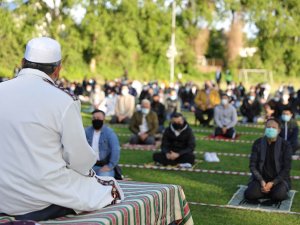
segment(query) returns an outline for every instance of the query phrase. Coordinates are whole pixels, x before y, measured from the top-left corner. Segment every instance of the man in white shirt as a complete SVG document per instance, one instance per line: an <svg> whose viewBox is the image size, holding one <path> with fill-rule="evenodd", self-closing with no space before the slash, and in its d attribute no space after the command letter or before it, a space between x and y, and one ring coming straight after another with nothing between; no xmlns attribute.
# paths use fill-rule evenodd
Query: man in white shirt
<svg viewBox="0 0 300 225"><path fill-rule="evenodd" d="M100 209L123 198L123 194L115 180L110 177L111 182L99 179L91 169L97 159L96 155L91 147L87 143L80 113L80 102L73 96L56 86L54 82L58 79L61 66L61 52L59 43L52 39L44 37L35 38L28 42L22 64L22 69L16 78L0 84L0 100L1 104L0 117L0 153L1 157L0 170L0 213L14 216L19 220L45 220L62 216L66 214L83 211L91 211Z"/></svg>

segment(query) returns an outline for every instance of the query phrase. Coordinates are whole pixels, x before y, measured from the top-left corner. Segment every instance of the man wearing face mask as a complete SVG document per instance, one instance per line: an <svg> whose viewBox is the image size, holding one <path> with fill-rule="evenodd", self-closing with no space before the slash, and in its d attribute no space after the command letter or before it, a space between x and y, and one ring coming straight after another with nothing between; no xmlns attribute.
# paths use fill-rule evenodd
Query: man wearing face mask
<svg viewBox="0 0 300 225"><path fill-rule="evenodd" d="M141 101L141 110L134 113L131 119L129 128L130 130L133 134L130 139L130 144L135 144L154 145L155 143L155 135L158 129L158 120L157 116L155 112L151 110L151 104L149 100L145 99Z"/></svg>
<svg viewBox="0 0 300 225"><path fill-rule="evenodd" d="M259 116L261 112L261 106L258 100L254 91L253 91L249 93L249 95L244 98L240 111L243 117L242 122L245 123L256 123Z"/></svg>
<svg viewBox="0 0 300 225"><path fill-rule="evenodd" d="M292 150L290 144L278 135L280 132L280 121L275 118L267 119L265 131L265 136L255 141L252 147L252 151L250 159L250 170L252 174L251 180L244 194L246 199L251 200L256 200L260 198L266 197L276 202L281 201L287 198L287 194L291 187L290 177L291 163L291 158Z"/></svg>
<svg viewBox="0 0 300 225"><path fill-rule="evenodd" d="M297 150L298 148L298 135L299 131L297 123L297 121L291 117L293 117L293 114L291 108L287 108L282 111L281 120L281 131L279 135L281 137L285 140L289 142L292 147L293 153L294 155Z"/></svg>
<svg viewBox="0 0 300 225"><path fill-rule="evenodd" d="M215 129L215 136L222 136L228 138L235 138L236 133L234 127L236 125L237 121L237 113L235 108L229 102L229 98L226 94L222 94L221 103L220 105L216 106L215 110L214 111L214 119L217 126Z"/></svg>
<svg viewBox="0 0 300 225"><path fill-rule="evenodd" d="M85 131L87 140L89 144L95 152L97 156L97 162L93 168L97 175L102 176L109 176L114 177L115 175L114 168L118 163L120 156L120 148L119 141L117 136L112 129L104 125L105 115L103 111L97 109L92 112L92 126L86 128Z"/></svg>
<svg viewBox="0 0 300 225"><path fill-rule="evenodd" d="M153 154L153 160L157 163L164 165L177 165L177 164L181 167L191 167L194 163L195 159L195 155L193 153L195 146L195 138L193 134L192 130L189 125L184 118L181 113L175 113L172 117L171 122L169 126L165 131L163 135L161 147L161 152Z"/></svg>
<svg viewBox="0 0 300 225"><path fill-rule="evenodd" d="M278 104L278 118L279 120L281 116L284 109L289 108L293 111L292 104L290 101L290 96L288 90L284 90L286 91L283 91L282 97L280 102Z"/></svg>
<svg viewBox="0 0 300 225"><path fill-rule="evenodd" d="M209 124L212 119L213 119L214 113L214 109L216 105L220 104L220 97L219 92L215 89L213 87L210 81L205 81L204 88L198 92L194 100L195 106L195 116L202 126L210 126ZM204 115L207 115L207 119L204 119Z"/></svg>

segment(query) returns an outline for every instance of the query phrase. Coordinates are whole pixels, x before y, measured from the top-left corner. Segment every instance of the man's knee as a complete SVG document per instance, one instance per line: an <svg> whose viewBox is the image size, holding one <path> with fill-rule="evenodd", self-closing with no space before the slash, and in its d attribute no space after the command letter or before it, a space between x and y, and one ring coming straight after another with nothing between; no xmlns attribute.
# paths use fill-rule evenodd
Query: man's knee
<svg viewBox="0 0 300 225"><path fill-rule="evenodd" d="M136 135L132 135L130 139L130 144L138 144L139 140L139 137Z"/></svg>
<svg viewBox="0 0 300 225"><path fill-rule="evenodd" d="M248 188L245 190L244 195L245 199L250 200L255 200L261 198L263 195L261 191L261 189L260 184L256 181L251 181L253 182L249 183Z"/></svg>
<svg viewBox="0 0 300 225"><path fill-rule="evenodd" d="M245 199L250 200L255 200L259 198L260 196L260 195L256 193L258 192L255 192L252 190L248 188L247 188L244 193L244 195Z"/></svg>
<svg viewBox="0 0 300 225"><path fill-rule="evenodd" d="M279 185L272 188L275 188L271 191L270 196L272 200L277 201L282 201L286 199L287 199L288 195L288 190L284 183L279 183L281 184L277 184Z"/></svg>
<svg viewBox="0 0 300 225"><path fill-rule="evenodd" d="M149 145L154 145L155 143L155 137L154 136L151 136L147 137L147 138L144 142L144 144Z"/></svg>
<svg viewBox="0 0 300 225"><path fill-rule="evenodd" d="M166 158L163 153L159 152L158 153L154 153L153 156L153 161L156 162L161 163L161 165L164 160L164 158Z"/></svg>

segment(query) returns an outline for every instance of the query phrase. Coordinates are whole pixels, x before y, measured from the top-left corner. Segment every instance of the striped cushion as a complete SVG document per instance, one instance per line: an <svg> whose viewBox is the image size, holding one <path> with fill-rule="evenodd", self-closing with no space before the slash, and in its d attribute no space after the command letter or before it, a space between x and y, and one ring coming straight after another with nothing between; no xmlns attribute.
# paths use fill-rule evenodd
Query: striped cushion
<svg viewBox="0 0 300 225"><path fill-rule="evenodd" d="M106 208L97 211L76 215L72 215L48 221L39 222L39 224L56 224L87 225L97 224L110 225L132 225L130 224L140 225L145 224L150 225L155 224L160 225L167 225L176 220L176 224L185 224L189 225L194 223L183 191L181 187L177 185L171 185L148 183L121 181L120 185L123 190L125 195L125 199L122 203L106 207ZM8 218L0 217L0 222L6 222Z"/></svg>

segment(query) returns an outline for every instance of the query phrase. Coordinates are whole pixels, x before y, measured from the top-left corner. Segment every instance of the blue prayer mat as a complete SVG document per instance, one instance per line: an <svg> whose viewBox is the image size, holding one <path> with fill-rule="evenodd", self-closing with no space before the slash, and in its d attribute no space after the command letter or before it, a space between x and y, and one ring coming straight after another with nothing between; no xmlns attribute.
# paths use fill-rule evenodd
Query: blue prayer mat
<svg viewBox="0 0 300 225"><path fill-rule="evenodd" d="M288 198L286 200L279 202L274 202L269 199L261 199L254 201L249 201L244 198L244 192L247 188L247 186L243 185L239 185L239 188L228 203L227 205L230 206L252 210L273 211L279 211L290 212L294 196L296 192L297 191L291 190L290 190L288 194Z"/></svg>

